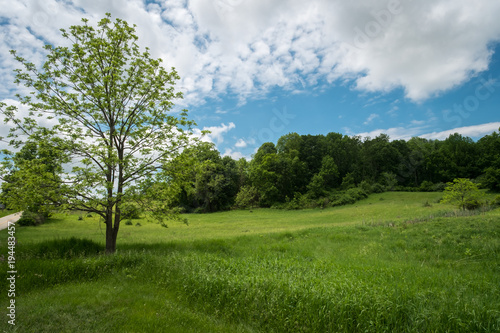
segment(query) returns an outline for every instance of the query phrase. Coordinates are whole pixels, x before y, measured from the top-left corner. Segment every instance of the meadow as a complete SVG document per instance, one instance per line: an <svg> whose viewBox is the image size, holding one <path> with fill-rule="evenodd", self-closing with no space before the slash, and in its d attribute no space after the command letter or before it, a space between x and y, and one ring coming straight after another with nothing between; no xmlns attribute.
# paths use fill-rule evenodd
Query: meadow
<svg viewBox="0 0 500 333"><path fill-rule="evenodd" d="M413 193L392 192L372 195L356 204L334 208L294 211L259 209L188 215L189 226L171 220L166 228L146 219L133 220L131 225L122 224L118 237L117 254L104 256L104 226L97 217L78 214L56 215L49 223L36 227L16 227L16 266L16 326L10 326L4 316L0 324L0 330L11 332L500 332L500 209L474 214L462 214L451 206L438 203L441 193ZM0 306L6 313L7 301L6 259L1 262L0 274L2 295ZM0 231L1 254L7 253L7 230Z"/></svg>

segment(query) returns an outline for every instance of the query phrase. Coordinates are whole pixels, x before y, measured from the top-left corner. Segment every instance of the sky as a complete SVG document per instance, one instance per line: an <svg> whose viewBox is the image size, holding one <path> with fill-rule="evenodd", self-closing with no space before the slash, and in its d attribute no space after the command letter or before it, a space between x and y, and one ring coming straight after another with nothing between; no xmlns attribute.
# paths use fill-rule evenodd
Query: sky
<svg viewBox="0 0 500 333"><path fill-rule="evenodd" d="M181 78L176 88L184 93L184 99L175 101L174 112L188 108L190 118L196 121L200 130L205 129L212 131L204 140L213 142L224 156L250 158L264 142L277 142L280 136L293 132L303 135L334 132L372 138L382 133L388 134L392 140L407 139L416 136L442 140L455 132L476 139L500 129L500 1L496 0L285 0L107 0L0 0L0 100L12 104L16 93L26 91L14 84L13 70L19 66L8 51L14 48L22 56L40 67L44 60L43 44L66 45L58 29L80 24L83 17L93 25L109 12L113 18L121 18L136 26L140 47L149 47L153 56L162 59L166 68L175 67ZM1 137L9 128L0 123Z"/></svg>

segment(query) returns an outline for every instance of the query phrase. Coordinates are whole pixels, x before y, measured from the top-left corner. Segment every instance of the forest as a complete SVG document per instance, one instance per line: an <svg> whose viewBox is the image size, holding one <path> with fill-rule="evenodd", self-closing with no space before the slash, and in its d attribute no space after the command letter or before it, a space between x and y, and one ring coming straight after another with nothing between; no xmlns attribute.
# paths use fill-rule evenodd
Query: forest
<svg viewBox="0 0 500 333"><path fill-rule="evenodd" d="M302 135L291 133L280 137L276 144L270 142L262 144L249 162L243 158L237 161L228 156L222 157L213 144L205 142L186 150L170 163L164 182L170 207L179 207L182 212L212 212L237 208L267 207L293 209L334 206L352 203L370 194L388 191L442 191L447 183L457 178L467 178L492 191L500 191L500 137L497 131L476 141L456 133L443 140L432 140L416 137L409 140L390 140L388 135L382 134L374 138L365 138L334 133L323 135Z"/></svg>

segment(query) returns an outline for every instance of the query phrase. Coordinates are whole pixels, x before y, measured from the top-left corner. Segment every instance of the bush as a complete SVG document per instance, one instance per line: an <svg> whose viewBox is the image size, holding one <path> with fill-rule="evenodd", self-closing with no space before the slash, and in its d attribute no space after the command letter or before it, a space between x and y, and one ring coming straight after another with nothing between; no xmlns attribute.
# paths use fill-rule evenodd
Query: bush
<svg viewBox="0 0 500 333"><path fill-rule="evenodd" d="M372 193L373 191L372 185L368 182L365 180L363 180L360 184L359 186L362 190L368 194Z"/></svg>
<svg viewBox="0 0 500 333"><path fill-rule="evenodd" d="M125 225L133 225L133 222L131 220L127 220L125 223Z"/></svg>
<svg viewBox="0 0 500 333"><path fill-rule="evenodd" d="M433 188L434 184L432 182L428 181L423 181L420 186L419 189L420 191L425 192L429 192L433 191Z"/></svg>
<svg viewBox="0 0 500 333"><path fill-rule="evenodd" d="M235 200L235 206L239 208L252 208L256 206L259 200L259 197L258 192L256 188L252 186L243 186L238 193Z"/></svg>
<svg viewBox="0 0 500 333"><path fill-rule="evenodd" d="M354 198L346 194L345 194L343 195L342 195L333 202L334 207L335 206L339 206L351 204L355 203L356 201Z"/></svg>
<svg viewBox="0 0 500 333"><path fill-rule="evenodd" d="M48 214L45 214L28 211L24 211L22 215L18 221L17 222L18 225L23 226L36 226L44 223L48 217Z"/></svg>
<svg viewBox="0 0 500 333"><path fill-rule="evenodd" d="M385 192L385 190L384 186L378 183L374 183L374 185L373 183L371 187L372 189L372 193L381 193Z"/></svg>
<svg viewBox="0 0 500 333"><path fill-rule="evenodd" d="M474 210L479 209L482 205L483 204L479 201L475 199L472 199L465 202L464 207L467 210Z"/></svg>
<svg viewBox="0 0 500 333"><path fill-rule="evenodd" d="M497 195L493 201L492 200L492 205L495 207L500 207L500 195Z"/></svg>
<svg viewBox="0 0 500 333"><path fill-rule="evenodd" d="M445 191L444 190L446 186L446 184L442 182L441 182L434 184L432 187L432 191L439 192Z"/></svg>
<svg viewBox="0 0 500 333"><path fill-rule="evenodd" d="M284 205L284 208L288 210L295 210L308 208L312 208L316 206L314 201L309 200L306 195L302 195L299 193L295 193L295 195L293 199L288 202Z"/></svg>
<svg viewBox="0 0 500 333"><path fill-rule="evenodd" d="M368 195L363 189L359 188L352 188L346 191L346 195L350 196L355 199L355 201L363 199L368 197Z"/></svg>

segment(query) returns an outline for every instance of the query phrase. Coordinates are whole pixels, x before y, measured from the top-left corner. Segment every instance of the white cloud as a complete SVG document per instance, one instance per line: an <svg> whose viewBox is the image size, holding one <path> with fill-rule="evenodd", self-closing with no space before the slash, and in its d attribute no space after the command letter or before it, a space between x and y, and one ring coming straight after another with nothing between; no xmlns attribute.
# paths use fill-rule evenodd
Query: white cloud
<svg viewBox="0 0 500 333"><path fill-rule="evenodd" d="M439 132L425 133L428 126L414 126L419 124L412 124L412 126L402 127L397 127L385 129L378 129L368 132L359 133L355 135L363 138L367 137L374 138L382 134L388 134L391 140L408 140L414 137L418 137L430 139L444 140L454 133L458 133L464 136L475 138L479 138L499 130L500 126L500 122L494 122L485 124L463 127L461 127ZM349 130L348 133L352 133Z"/></svg>
<svg viewBox="0 0 500 333"><path fill-rule="evenodd" d="M202 141L216 143L216 144L220 144L224 142L224 134L225 134L236 127L234 123L232 122L231 122L227 125L223 123L219 126L215 126L205 127L204 126L203 131L207 130L211 132L202 137ZM200 136L202 131L198 129L194 129L196 135Z"/></svg>
<svg viewBox="0 0 500 333"><path fill-rule="evenodd" d="M374 138L382 134L387 134L391 140L408 140L415 136L419 136L420 133L422 133L422 128L418 127L394 127L396 128L381 129L377 129L369 132L365 132L356 134L356 136L360 136L362 138L367 138L365 137Z"/></svg>
<svg viewBox="0 0 500 333"><path fill-rule="evenodd" d="M247 142L244 140L240 138L237 142L236 141L235 147L240 148L245 148L247 146Z"/></svg>
<svg viewBox="0 0 500 333"><path fill-rule="evenodd" d="M140 0L110 1L91 0L59 1L20 0L13 1L0 0L6 22L0 26L0 98L5 98L18 88L12 85L12 69L16 66L7 51L12 48L19 50L24 57L40 65L43 58L42 45L46 42L60 44L64 42L58 29L79 23L83 15L93 24L107 12L136 24L140 44L151 48L153 56L163 58L165 67L175 66L182 78L178 86L185 94L185 99L177 104L185 105L202 104L208 98L216 98L225 94L235 94L243 105L248 98L260 98L276 86L293 92L315 85L323 79L330 83L339 80L352 83L353 87L362 91L386 92L396 88L404 88L407 99L421 101L462 84L478 73L488 68L492 52L492 43L500 40L500 2L488 0L471 1L467 0L358 0L353 2L325 0L298 1L234 0L178 0L158 3L148 3Z"/></svg>
<svg viewBox="0 0 500 333"><path fill-rule="evenodd" d="M492 133L500 130L500 122L493 122L489 123L478 125L462 127L456 128L449 130L439 132L435 132L422 135L419 135L420 137L428 139L434 139L443 140L447 138L454 133L458 133L464 136L475 138L479 138Z"/></svg>
<svg viewBox="0 0 500 333"><path fill-rule="evenodd" d="M233 151L232 149L228 148L227 147L222 155L223 157L228 156L235 160L240 160L238 159L244 158L248 160L250 159L249 157L242 154L241 152L237 151Z"/></svg>
<svg viewBox="0 0 500 333"><path fill-rule="evenodd" d="M366 125L370 124L374 119L379 118L379 115L377 114L370 114L370 115L363 124Z"/></svg>

